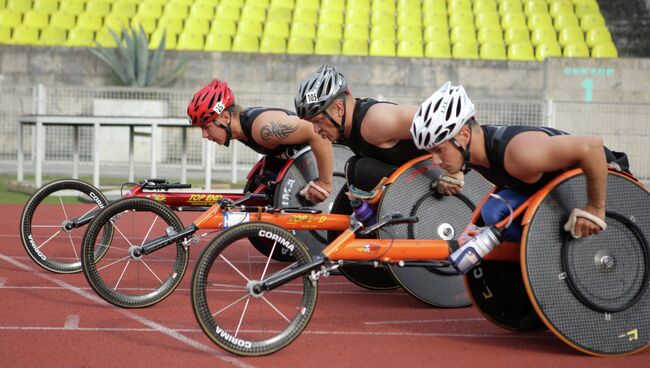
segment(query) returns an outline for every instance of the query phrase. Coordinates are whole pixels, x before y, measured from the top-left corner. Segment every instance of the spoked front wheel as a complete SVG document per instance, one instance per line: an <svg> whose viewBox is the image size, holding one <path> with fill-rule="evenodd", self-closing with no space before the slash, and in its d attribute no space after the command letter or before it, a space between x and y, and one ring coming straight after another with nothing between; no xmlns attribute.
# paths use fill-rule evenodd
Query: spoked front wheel
<svg viewBox="0 0 650 368"><path fill-rule="evenodd" d="M192 281L192 302L195 315L202 328L211 340L227 351L240 355L255 356L270 354L286 346L299 336L311 318L317 298L317 284L309 279L308 275L296 278L270 291L255 293L254 287L266 278L280 271L306 264L312 260L305 245L291 233L275 225L260 223L248 223L233 227L224 231L211 241L197 262ZM260 238L272 240L272 249L283 248L289 250L295 262L289 265L262 254L251 245L250 238Z"/></svg>
<svg viewBox="0 0 650 368"><path fill-rule="evenodd" d="M24 207L20 221L20 232L22 242L29 256L40 266L52 272L59 273L75 273L81 271L80 249L83 235L86 229L86 225L76 224L77 220L84 218L89 219L109 204L106 197L96 188L90 184L76 179L65 179L48 183L33 194ZM96 236L104 243L110 242L112 235L112 228L106 228ZM101 252L97 252L93 255L96 260L102 256Z"/></svg>
<svg viewBox="0 0 650 368"><path fill-rule="evenodd" d="M138 255L137 250L148 241L181 231L184 227L175 213L163 204L147 198L134 197L121 200L109 206L93 220L85 233L82 248L82 263L84 274L92 288L105 300L115 305L126 308L133 308L150 306L160 301L170 294L179 284L186 270L188 261L188 251L179 240L149 254ZM115 235L111 242L104 242L100 235L108 229L113 229ZM105 255L97 261L92 255L101 250Z"/></svg>

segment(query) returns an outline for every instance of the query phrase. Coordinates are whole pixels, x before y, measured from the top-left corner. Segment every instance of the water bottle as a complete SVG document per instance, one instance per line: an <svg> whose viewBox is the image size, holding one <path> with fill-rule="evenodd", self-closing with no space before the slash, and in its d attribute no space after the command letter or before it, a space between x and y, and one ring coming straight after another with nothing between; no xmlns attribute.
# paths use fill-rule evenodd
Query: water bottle
<svg viewBox="0 0 650 368"><path fill-rule="evenodd" d="M448 257L450 263L461 275L465 274L481 261L483 257L502 242L503 238L499 230L493 226L484 227L479 234L469 240Z"/></svg>
<svg viewBox="0 0 650 368"><path fill-rule="evenodd" d="M350 201L350 204L353 209L355 217L367 227L373 225L376 221L375 216L375 212L369 204L361 199L355 198Z"/></svg>

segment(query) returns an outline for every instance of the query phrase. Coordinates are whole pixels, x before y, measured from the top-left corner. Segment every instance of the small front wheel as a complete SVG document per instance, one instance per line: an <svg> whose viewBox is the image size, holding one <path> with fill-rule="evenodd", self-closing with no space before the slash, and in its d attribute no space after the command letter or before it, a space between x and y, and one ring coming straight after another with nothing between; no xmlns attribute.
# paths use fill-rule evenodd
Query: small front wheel
<svg viewBox="0 0 650 368"><path fill-rule="evenodd" d="M306 274L270 291L257 293L253 289L260 281L282 270L303 265L311 261L311 257L305 245L293 234L275 225L263 223L247 223L225 230L212 240L199 259L193 275L192 286L192 302L195 315L201 327L211 340L227 351L240 355L255 356L270 354L286 346L299 336L311 318L317 298L317 284ZM252 245L250 239L271 240L271 255L278 247L288 250L295 262L289 265L262 254Z"/></svg>

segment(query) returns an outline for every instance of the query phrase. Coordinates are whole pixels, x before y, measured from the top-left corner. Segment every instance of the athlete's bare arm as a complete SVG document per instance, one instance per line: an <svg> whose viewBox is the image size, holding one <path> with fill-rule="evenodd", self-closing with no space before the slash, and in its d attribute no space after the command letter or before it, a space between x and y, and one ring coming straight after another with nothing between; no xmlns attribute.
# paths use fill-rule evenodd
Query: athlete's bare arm
<svg viewBox="0 0 650 368"><path fill-rule="evenodd" d="M409 105L375 104L368 109L361 127L361 133L363 137L368 143L381 148L389 148L394 146L399 140L412 140L412 136L410 132L413 118L420 106Z"/></svg>

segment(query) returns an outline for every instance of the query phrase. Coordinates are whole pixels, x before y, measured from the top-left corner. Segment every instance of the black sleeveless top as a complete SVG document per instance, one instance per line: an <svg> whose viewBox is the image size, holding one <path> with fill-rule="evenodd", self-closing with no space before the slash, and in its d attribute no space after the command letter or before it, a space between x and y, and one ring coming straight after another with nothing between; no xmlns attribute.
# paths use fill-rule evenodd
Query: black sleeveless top
<svg viewBox="0 0 650 368"><path fill-rule="evenodd" d="M243 143L258 153L264 155L275 157L279 159L286 160L292 157L297 152L307 145L279 145L272 149L267 148L260 145L253 139L252 126L256 118L261 114L268 111L281 111L290 116L296 116L294 112L288 110L277 108L272 108L253 107L242 110L240 113L240 123L242 130L248 140Z"/></svg>
<svg viewBox="0 0 650 368"><path fill-rule="evenodd" d="M390 165L399 166L412 159L429 153L423 150L418 150L415 144L412 140L400 140L395 146L388 148L381 148L368 143L363 138L361 134L361 125L369 108L378 103L386 103L393 104L395 103L378 101L370 98L364 99L357 98L352 120L352 126L349 138L341 143L346 145L351 148L356 155L364 157L371 157Z"/></svg>

